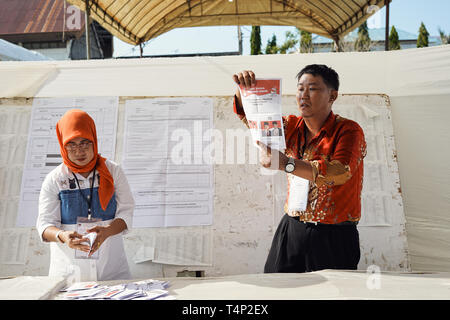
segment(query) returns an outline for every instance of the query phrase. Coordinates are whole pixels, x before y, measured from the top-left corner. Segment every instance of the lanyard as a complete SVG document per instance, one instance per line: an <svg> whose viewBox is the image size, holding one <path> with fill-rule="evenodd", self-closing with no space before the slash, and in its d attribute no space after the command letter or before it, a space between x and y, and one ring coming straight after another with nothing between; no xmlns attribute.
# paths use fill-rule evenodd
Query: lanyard
<svg viewBox="0 0 450 320"><path fill-rule="evenodd" d="M90 189L90 195L86 198L82 192L80 186L79 181L74 172L73 175L77 183L77 185L81 195L85 200L88 204L88 220L92 219L91 218L91 211L92 201L93 189L95 178L95 168L94 166L92 182Z"/></svg>

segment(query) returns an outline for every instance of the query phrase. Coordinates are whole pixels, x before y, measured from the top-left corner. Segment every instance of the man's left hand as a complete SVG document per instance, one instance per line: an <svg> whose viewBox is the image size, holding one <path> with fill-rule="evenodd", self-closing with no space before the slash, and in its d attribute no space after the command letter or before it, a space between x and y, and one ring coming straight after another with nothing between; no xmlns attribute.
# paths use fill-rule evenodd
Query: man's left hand
<svg viewBox="0 0 450 320"><path fill-rule="evenodd" d="M265 168L273 170L284 170L286 164L289 158L283 153L275 149L272 149L259 141L255 141L260 148L260 164Z"/></svg>

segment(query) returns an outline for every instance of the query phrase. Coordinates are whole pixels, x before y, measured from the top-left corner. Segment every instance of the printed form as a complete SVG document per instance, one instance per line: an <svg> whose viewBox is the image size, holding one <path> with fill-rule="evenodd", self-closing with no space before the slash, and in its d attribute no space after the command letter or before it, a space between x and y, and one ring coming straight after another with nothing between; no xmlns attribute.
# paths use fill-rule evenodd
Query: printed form
<svg viewBox="0 0 450 320"><path fill-rule="evenodd" d="M209 98L153 98L149 99L126 100L125 109L125 126L122 165L135 198L136 207L134 212L133 227L139 228L148 227L211 225L213 213L213 168L211 158L204 152L211 143L211 133L213 125L213 100Z"/></svg>
<svg viewBox="0 0 450 320"><path fill-rule="evenodd" d="M39 195L42 183L48 173L62 163L62 158L60 154L60 149L56 134L56 123L68 110L76 108L86 111L93 119L96 125L99 152L104 158L114 160L115 149L118 105L118 97L78 97L76 98L35 98L33 102L26 157L23 172L18 214L16 223L17 227L34 227L38 216L38 205Z"/></svg>
<svg viewBox="0 0 450 320"><path fill-rule="evenodd" d="M281 79L256 79L256 83L253 87L245 89L241 84L239 87L243 106L251 133L254 141L258 140L270 147L281 151L285 149L285 139L283 127L281 104Z"/></svg>

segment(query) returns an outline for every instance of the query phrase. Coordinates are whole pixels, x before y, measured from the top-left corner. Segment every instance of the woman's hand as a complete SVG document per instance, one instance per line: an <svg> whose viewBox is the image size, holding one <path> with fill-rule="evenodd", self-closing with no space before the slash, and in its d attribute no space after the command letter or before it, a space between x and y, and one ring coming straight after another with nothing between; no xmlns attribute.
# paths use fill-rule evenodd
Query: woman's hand
<svg viewBox="0 0 450 320"><path fill-rule="evenodd" d="M88 240L85 238L80 234L75 231L62 231L59 235L59 237L63 243L64 243L70 248L86 252L89 252L90 248L89 245L83 244Z"/></svg>
<svg viewBox="0 0 450 320"><path fill-rule="evenodd" d="M124 220L120 218L116 218L107 226L96 226L87 230L88 233L92 232L96 232L97 236L92 246L88 256L90 257L92 254L96 252L108 237L115 235L128 228Z"/></svg>
<svg viewBox="0 0 450 320"><path fill-rule="evenodd" d="M87 230L88 233L95 232L97 235L95 240L89 252L89 257L97 251L105 240L111 235L109 226L96 226Z"/></svg>

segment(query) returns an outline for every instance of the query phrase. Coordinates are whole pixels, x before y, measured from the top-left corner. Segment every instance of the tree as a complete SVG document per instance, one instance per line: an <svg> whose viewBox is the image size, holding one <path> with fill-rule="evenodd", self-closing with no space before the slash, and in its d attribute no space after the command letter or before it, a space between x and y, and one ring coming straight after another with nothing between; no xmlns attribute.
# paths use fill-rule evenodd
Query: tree
<svg viewBox="0 0 450 320"><path fill-rule="evenodd" d="M428 40L429 34L423 22L422 22L420 27L419 30L419 35L417 41L417 48L428 47L429 42Z"/></svg>
<svg viewBox="0 0 450 320"><path fill-rule="evenodd" d="M446 35L444 31L440 29L439 28L439 32L442 45L443 44L450 44L450 34L448 35Z"/></svg>
<svg viewBox="0 0 450 320"><path fill-rule="evenodd" d="M252 28L250 40L251 50L250 48L251 54L252 55L258 55L262 53L261 50L261 43L260 26L252 26Z"/></svg>
<svg viewBox="0 0 450 320"><path fill-rule="evenodd" d="M394 26L392 26L389 36L389 50L400 50L401 48L398 34Z"/></svg>
<svg viewBox="0 0 450 320"><path fill-rule="evenodd" d="M289 31L286 31L286 39L284 43L279 47L279 52L283 54L289 53L288 52L288 50L294 48L295 46L299 41L297 38L297 35Z"/></svg>
<svg viewBox="0 0 450 320"><path fill-rule="evenodd" d="M356 51L370 51L371 41L368 30L367 22L366 21L359 27L358 32L358 38L356 39L354 47Z"/></svg>
<svg viewBox="0 0 450 320"><path fill-rule="evenodd" d="M278 53L279 49L276 42L277 41L276 38L275 34L273 34L272 38L268 40L265 51L266 54L274 54Z"/></svg>
<svg viewBox="0 0 450 320"><path fill-rule="evenodd" d="M302 53L311 53L313 52L312 39L312 34L309 32L301 30L299 30L300 32L300 46L299 51Z"/></svg>

